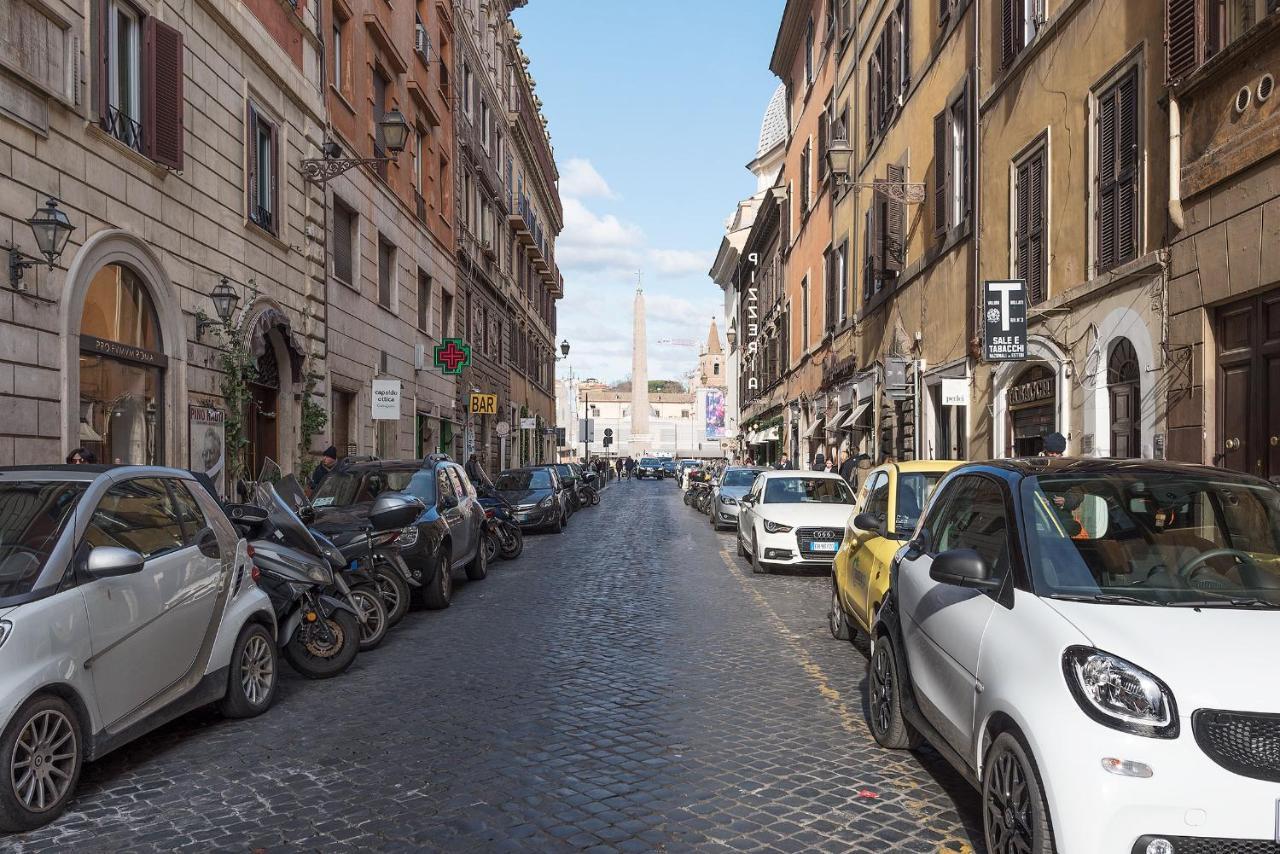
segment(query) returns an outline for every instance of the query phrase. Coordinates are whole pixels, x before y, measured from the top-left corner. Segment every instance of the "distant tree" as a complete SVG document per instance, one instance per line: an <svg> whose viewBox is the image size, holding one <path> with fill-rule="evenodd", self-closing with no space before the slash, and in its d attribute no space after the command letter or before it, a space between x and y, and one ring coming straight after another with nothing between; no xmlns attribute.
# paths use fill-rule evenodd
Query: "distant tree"
<svg viewBox="0 0 1280 854"><path fill-rule="evenodd" d="M684 387L682 383L672 380L649 380L649 393L680 393L684 391Z"/></svg>

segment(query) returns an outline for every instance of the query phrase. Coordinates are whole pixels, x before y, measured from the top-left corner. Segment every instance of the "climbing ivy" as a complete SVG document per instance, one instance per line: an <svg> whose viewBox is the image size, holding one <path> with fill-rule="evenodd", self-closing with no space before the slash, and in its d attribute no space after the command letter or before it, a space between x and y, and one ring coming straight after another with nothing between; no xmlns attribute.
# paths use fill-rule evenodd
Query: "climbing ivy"
<svg viewBox="0 0 1280 854"><path fill-rule="evenodd" d="M222 345L218 358L219 367L222 372L220 388L226 407L224 424L229 483L234 483L241 479L247 479L245 452L249 444L245 419L251 397L250 383L257 377L257 364L245 336L242 323L210 318L201 310L196 313L199 324L214 330Z"/></svg>
<svg viewBox="0 0 1280 854"><path fill-rule="evenodd" d="M317 464L317 460L311 453L312 440L327 426L328 416L324 406L315 400L314 393L318 381L318 376L306 370L306 380L302 398L298 470L303 478L309 477Z"/></svg>

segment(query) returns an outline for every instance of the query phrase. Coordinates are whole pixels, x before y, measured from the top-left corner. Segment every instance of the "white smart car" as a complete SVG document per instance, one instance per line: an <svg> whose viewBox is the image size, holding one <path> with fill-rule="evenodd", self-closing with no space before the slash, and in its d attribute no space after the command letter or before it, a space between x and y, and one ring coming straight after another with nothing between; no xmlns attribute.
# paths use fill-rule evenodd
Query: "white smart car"
<svg viewBox="0 0 1280 854"><path fill-rule="evenodd" d="M70 466L0 469L0 727L0 830L31 830L56 818L72 798L83 764L199 706L220 700L223 713L242 718L265 712L275 695L277 672L274 613L267 595L256 587L246 547L212 497L187 473L167 468Z"/></svg>
<svg viewBox="0 0 1280 854"><path fill-rule="evenodd" d="M738 500L737 529L737 554L750 557L754 572L761 573L780 566L822 568L830 568L839 549L850 514L854 508L855 496L845 480L835 473L788 470L764 471L756 477L749 491Z"/></svg>
<svg viewBox="0 0 1280 854"><path fill-rule="evenodd" d="M1265 481L1206 467L1137 461L1021 460L961 466L941 481L912 540L896 555L889 598L875 627L869 690L870 729L883 747L912 747L925 737L981 790L987 848L993 851L1148 854L1280 850L1280 681L1275 657L1280 637L1280 490Z"/></svg>

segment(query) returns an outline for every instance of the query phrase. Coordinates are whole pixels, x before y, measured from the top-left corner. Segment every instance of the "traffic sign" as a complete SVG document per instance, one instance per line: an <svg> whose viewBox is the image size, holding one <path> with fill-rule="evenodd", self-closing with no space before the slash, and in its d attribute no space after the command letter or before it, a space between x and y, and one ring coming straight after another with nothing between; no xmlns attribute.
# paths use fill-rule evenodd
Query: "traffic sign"
<svg viewBox="0 0 1280 854"><path fill-rule="evenodd" d="M604 431L604 437L607 439L611 439L613 436L613 428L606 428Z"/></svg>
<svg viewBox="0 0 1280 854"><path fill-rule="evenodd" d="M500 437L506 437L510 432L510 424L506 421L499 421L495 426L495 432Z"/></svg>

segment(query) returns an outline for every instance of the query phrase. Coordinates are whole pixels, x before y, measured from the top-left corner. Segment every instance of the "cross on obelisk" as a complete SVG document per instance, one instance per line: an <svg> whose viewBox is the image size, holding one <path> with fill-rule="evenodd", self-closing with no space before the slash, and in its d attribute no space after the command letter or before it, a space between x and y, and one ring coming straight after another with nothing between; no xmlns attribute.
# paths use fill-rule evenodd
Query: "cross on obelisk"
<svg viewBox="0 0 1280 854"><path fill-rule="evenodd" d="M641 285L641 273L638 269L633 311L633 364L632 375L630 451L633 456L642 456L650 449L650 409L648 387L647 354L647 340L644 297Z"/></svg>

